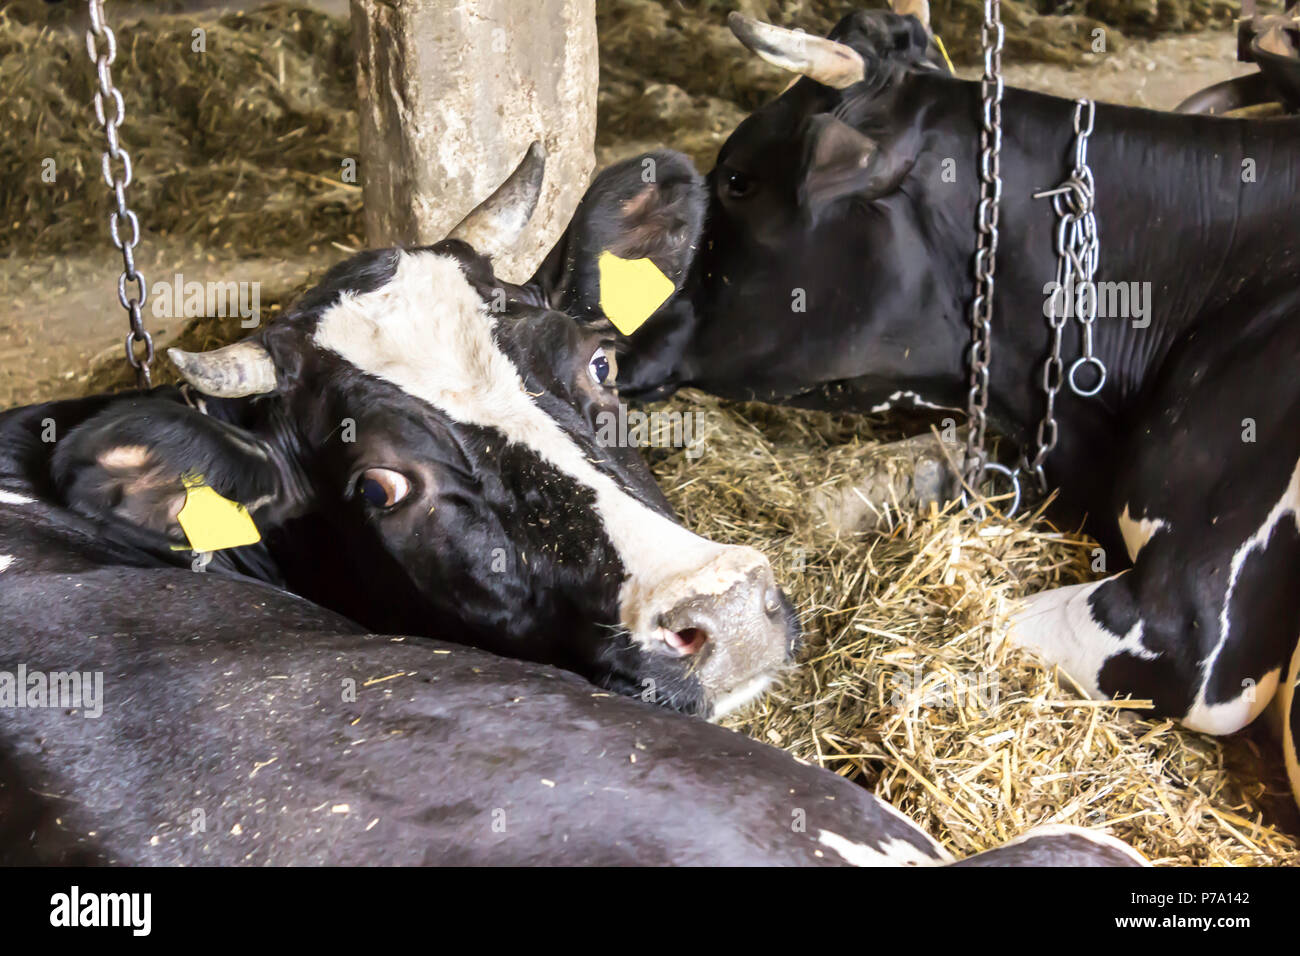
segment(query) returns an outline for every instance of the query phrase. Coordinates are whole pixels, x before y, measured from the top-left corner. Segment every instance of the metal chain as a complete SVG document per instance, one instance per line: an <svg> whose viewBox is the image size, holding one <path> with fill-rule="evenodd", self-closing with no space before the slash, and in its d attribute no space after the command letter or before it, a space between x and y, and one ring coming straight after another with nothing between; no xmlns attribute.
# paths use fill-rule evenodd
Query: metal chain
<svg viewBox="0 0 1300 956"><path fill-rule="evenodd" d="M991 339L1000 200L1002 192L1000 157L1002 129L1001 106L1003 96L1002 57L1004 34L1000 13L1000 0L984 0L984 18L981 29L981 39L984 52L984 74L981 82L982 114L980 173L981 187L977 218L978 242L974 262L976 292L970 311L972 337L969 353L968 427L965 468L967 484L974 489L987 469L987 452L985 446L991 353Z"/></svg>
<svg viewBox="0 0 1300 956"><path fill-rule="evenodd" d="M98 87L94 95L94 107L97 120L104 129L108 147L102 157L101 169L104 180L117 205L108 218L113 245L122 252L123 271L118 280L118 300L128 314L130 329L125 341L126 358L135 370L138 387L147 388L151 385L150 366L154 356L154 343L143 322L142 310L147 298L147 282L135 266L134 251L140 239L139 221L127 204L125 191L132 181L131 157L119 142L119 131L125 112L123 97L112 81L111 70L117 51L115 34L106 23L102 0L88 0L90 26L86 35L88 56L95 65ZM114 113L108 116L105 106L105 100L112 100ZM129 226L129 237L123 237L123 226ZM127 284L134 284L135 288L128 294ZM143 345L143 354L137 354L138 345ZM120 170L114 170L113 163L120 163Z"/></svg>
<svg viewBox="0 0 1300 956"><path fill-rule="evenodd" d="M1087 142L1094 128L1095 104L1089 99L1077 99L1074 120L1074 165L1068 178L1058 187L1033 194L1037 198L1051 197L1058 220L1055 241L1057 257L1056 289L1049 300L1048 321L1050 332L1049 353L1042 367L1041 386L1046 399L1044 415L1037 428L1034 456L1022 459L1021 468L1035 475L1041 491L1046 492L1048 485L1043 465L1059 439L1059 429L1055 414L1055 402L1062 385L1068 383L1074 394L1087 398L1097 394L1105 384L1108 369L1095 355L1094 332L1098 303L1094 278L1099 260L1100 247L1095 212L1095 183L1087 159ZM1066 372L1062 356L1063 330L1072 313L1080 324L1081 354ZM1088 367L1095 369L1095 382L1090 386L1080 384L1079 372Z"/></svg>

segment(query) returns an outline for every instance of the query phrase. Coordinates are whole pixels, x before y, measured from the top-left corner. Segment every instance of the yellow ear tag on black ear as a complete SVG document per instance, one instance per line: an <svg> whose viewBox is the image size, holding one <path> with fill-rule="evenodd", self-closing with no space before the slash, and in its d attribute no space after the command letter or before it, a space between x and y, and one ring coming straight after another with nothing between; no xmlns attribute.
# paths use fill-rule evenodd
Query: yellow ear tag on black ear
<svg viewBox="0 0 1300 956"><path fill-rule="evenodd" d="M180 525L194 551L202 553L255 544L260 540L260 534L252 518L244 506L223 497L204 482L202 476L187 476L184 480L187 498L177 517Z"/></svg>
<svg viewBox="0 0 1300 956"><path fill-rule="evenodd" d="M624 335L630 335L646 321L675 291L674 283L648 258L627 260L605 250L598 258L600 289L600 306L617 330Z"/></svg>

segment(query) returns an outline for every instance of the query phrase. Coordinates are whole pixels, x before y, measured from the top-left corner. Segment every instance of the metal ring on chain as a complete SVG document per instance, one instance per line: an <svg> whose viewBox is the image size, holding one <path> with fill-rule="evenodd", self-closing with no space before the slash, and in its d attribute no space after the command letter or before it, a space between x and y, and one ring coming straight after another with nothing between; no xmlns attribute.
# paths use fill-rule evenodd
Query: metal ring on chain
<svg viewBox="0 0 1300 956"><path fill-rule="evenodd" d="M983 463L979 477L982 481L984 475L990 472L1006 477L1011 485L1013 493L1011 505L1005 513L1008 517L1013 516L1019 511L1022 495L1020 480L1020 468L1014 469L996 462L987 462ZM969 507L969 492L963 488L960 499L963 507Z"/></svg>
<svg viewBox="0 0 1300 956"><path fill-rule="evenodd" d="M1099 393L1105 384L1107 376L1107 370L1105 364L1099 359L1094 356L1084 356L1077 359L1070 366L1068 380L1071 390L1080 397L1091 397ZM1077 381L1076 377L1080 369L1089 366L1096 368L1097 372L1097 380L1094 386L1089 389L1081 388Z"/></svg>
<svg viewBox="0 0 1300 956"><path fill-rule="evenodd" d="M1097 395L1105 385L1107 374L1105 363L1094 354L1094 327L1097 317L1097 297L1094 279L1099 262L1099 241L1096 222L1094 177L1087 163L1087 141L1095 126L1095 105L1089 99L1076 100L1074 119L1073 165L1067 178L1057 187L1035 193L1034 198L1050 198L1057 221L1054 248L1057 257L1056 288L1048 304L1049 352L1043 366L1041 384L1045 399L1044 415L1038 426L1033 454L1026 452L1020 468L1036 476L1041 489L1047 492L1045 461L1057 444L1059 429L1055 416L1055 402L1062 385L1067 383L1076 395L1086 398ZM1072 363L1064 376L1062 331L1072 313L1081 330L1081 356ZM1085 368L1095 368L1096 382L1089 387L1080 386L1080 372Z"/></svg>

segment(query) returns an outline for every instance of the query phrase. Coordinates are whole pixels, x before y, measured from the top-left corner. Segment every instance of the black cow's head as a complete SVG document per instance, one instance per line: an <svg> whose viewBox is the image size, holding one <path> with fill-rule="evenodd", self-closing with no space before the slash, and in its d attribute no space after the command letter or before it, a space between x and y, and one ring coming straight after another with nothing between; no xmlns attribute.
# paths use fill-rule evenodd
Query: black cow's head
<svg viewBox="0 0 1300 956"><path fill-rule="evenodd" d="M240 500L271 534L272 551L295 589L374 628L468 641L508 655L562 664L612 688L695 712L722 712L758 692L789 659L795 635L791 610L765 558L754 549L713 544L678 525L636 449L598 436L619 410L617 359L608 336L551 307L594 279L587 260L612 247L623 256L658 256L663 274L684 274L698 230L702 200L698 179L681 156L657 153L658 172L648 180L631 164L617 183L605 176L586 200L549 279L518 286L499 280L483 250L504 250L527 222L541 185L543 157L534 149L507 183L447 239L427 248L362 253L337 266L287 313L250 339L211 352L171 354L208 415L173 405L146 428L140 414L83 427L84 440L64 439L59 452L69 497L184 543L175 519L184 497L181 473L200 473L223 496ZM198 426L170 432L159 419L189 412Z"/></svg>
<svg viewBox="0 0 1300 956"><path fill-rule="evenodd" d="M775 100L749 116L727 140L708 179L709 207L701 248L682 291L622 344L625 394L646 398L688 384L730 397L781 401L812 394L828 383L853 380L859 392L882 402L902 388L948 404L959 398L973 230L969 183L953 185L952 170L968 178L975 146L946 131L936 113L970 108L962 86L939 73L929 32L918 18L880 11L850 14L824 39L732 15L731 28L748 48L775 65L804 74ZM918 83L943 84L951 103L918 89Z"/></svg>

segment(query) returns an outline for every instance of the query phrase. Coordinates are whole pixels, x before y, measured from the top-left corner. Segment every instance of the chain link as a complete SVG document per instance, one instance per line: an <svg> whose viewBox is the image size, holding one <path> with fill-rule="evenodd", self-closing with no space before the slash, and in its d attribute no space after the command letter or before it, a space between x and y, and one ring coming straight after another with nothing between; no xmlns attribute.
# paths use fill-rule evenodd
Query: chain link
<svg viewBox="0 0 1300 956"><path fill-rule="evenodd" d="M1088 99L1077 99L1074 120L1074 164L1069 177L1057 188L1034 193L1035 198L1051 197L1058 220L1054 246L1058 259L1055 291L1049 300L1048 321L1050 332L1049 353L1042 366L1041 387L1045 397L1045 413L1037 428L1034 454L1022 460L1021 468L1034 474L1041 491L1046 492L1048 485L1044 468L1046 460L1058 442L1059 428L1055 415L1055 403L1061 387L1067 383L1075 394L1087 398L1097 394L1105 384L1108 369L1095 354L1094 332L1098 303L1094 279L1099 260L1100 247L1095 212L1095 183L1087 159L1087 144L1095 123L1095 104ZM1072 313L1080 324L1081 354L1066 372L1062 357L1063 331ZM1085 368L1094 368L1095 380L1091 386L1080 384L1079 373Z"/></svg>
<svg viewBox="0 0 1300 956"><path fill-rule="evenodd" d="M987 468L986 433L991 355L991 339L1000 202L1002 193L1000 162L1002 127L1001 107L1003 95L1002 58L1004 33L1000 12L1000 0L984 0L984 17L981 29L981 38L984 55L984 71L981 83L982 123L979 170L981 183L977 220L978 240L974 263L976 293L971 305L970 316L972 336L969 352L968 428L965 465L967 484L976 488Z"/></svg>
<svg viewBox="0 0 1300 956"><path fill-rule="evenodd" d="M101 171L116 207L109 215L110 234L114 245L122 253L123 271L118 280L118 300L128 315L130 329L125 341L126 359L136 371L137 386L148 389L151 383L150 366L154 357L154 343L144 324L142 310L147 298L147 282L135 265L134 251L140 240L139 219L127 205L126 190L132 180L132 165L129 155L120 143L119 132L125 113L124 98L112 82L111 67L116 58L117 46L115 33L106 23L102 0L87 0L90 22L86 37L88 55L95 65L97 85L93 100L96 119L104 130L108 148L102 156ZM105 110L109 100L112 104L112 114ZM130 227L125 237L123 226ZM128 292L130 283L136 287Z"/></svg>

